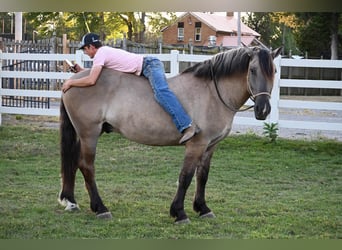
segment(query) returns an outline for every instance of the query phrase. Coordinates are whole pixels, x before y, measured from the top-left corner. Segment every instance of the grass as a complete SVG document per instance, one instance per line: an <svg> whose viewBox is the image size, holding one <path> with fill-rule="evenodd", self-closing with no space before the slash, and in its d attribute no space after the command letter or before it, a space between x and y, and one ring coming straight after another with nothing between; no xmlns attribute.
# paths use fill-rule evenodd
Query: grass
<svg viewBox="0 0 342 250"><path fill-rule="evenodd" d="M268 143L268 139L249 134L229 137L221 142L214 156L207 186L207 202L218 218L209 220L200 219L192 209L194 183L190 186L185 202L185 207L192 223L188 225L173 225L173 219L169 217L169 207L176 190L177 179L183 157L183 147L151 147L137 144L129 141L116 134L103 135L99 142L96 162L97 182L101 196L113 215L113 219L109 221L97 220L89 208L89 198L83 184L83 178L78 171L75 194L82 211L74 213L65 212L57 203L57 195L60 189L59 167L60 163L58 130L18 124L0 126L0 239L134 239L141 238L164 239L178 239L215 238L236 239L271 238L342 239L342 143L328 140L306 141L278 139L275 143Z"/></svg>

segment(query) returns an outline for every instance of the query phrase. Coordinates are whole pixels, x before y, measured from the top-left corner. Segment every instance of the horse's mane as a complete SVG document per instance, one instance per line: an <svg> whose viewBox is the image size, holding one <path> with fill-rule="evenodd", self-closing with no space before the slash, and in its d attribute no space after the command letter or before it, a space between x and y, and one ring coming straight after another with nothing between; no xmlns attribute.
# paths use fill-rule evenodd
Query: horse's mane
<svg viewBox="0 0 342 250"><path fill-rule="evenodd" d="M239 48L220 53L205 61L197 63L194 65L184 70L182 73L193 73L196 77L200 77L212 79L214 73L217 80L223 76L232 75L232 74L245 72L248 68L251 56L251 52L253 51L259 50L258 54L261 68L266 76L271 76L273 72L272 71L273 69L272 58L267 50L258 48L256 47L252 49L243 47L244 48Z"/></svg>

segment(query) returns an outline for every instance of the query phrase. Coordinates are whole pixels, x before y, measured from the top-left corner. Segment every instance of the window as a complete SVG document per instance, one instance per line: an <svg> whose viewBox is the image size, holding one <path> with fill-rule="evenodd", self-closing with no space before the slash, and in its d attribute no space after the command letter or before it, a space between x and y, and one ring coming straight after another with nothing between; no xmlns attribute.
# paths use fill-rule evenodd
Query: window
<svg viewBox="0 0 342 250"><path fill-rule="evenodd" d="M184 41L184 22L179 22L178 25L178 30L177 41Z"/></svg>
<svg viewBox="0 0 342 250"><path fill-rule="evenodd" d="M195 41L201 41L201 22L195 22Z"/></svg>
<svg viewBox="0 0 342 250"><path fill-rule="evenodd" d="M201 41L201 28L195 28L195 41Z"/></svg>

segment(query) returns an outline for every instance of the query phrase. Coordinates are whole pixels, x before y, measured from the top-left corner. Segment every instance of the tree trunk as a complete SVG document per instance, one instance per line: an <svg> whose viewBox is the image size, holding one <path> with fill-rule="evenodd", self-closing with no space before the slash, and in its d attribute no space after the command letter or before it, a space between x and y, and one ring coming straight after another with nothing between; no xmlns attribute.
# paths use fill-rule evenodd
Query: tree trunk
<svg viewBox="0 0 342 250"><path fill-rule="evenodd" d="M129 17L130 13L132 15L133 12L127 12L127 18L125 18L125 16L121 14L119 14L120 17L124 22L127 26L128 30L127 35L127 39L131 41L132 41L133 31L133 25L131 21L130 20L130 15Z"/></svg>
<svg viewBox="0 0 342 250"><path fill-rule="evenodd" d="M139 39L139 41L140 43L144 43L145 41L145 34L146 28L145 21L146 13L144 12L141 13L140 24Z"/></svg>
<svg viewBox="0 0 342 250"><path fill-rule="evenodd" d="M335 13L335 12L331 14L331 60L338 60L338 29L339 17L339 13Z"/></svg>

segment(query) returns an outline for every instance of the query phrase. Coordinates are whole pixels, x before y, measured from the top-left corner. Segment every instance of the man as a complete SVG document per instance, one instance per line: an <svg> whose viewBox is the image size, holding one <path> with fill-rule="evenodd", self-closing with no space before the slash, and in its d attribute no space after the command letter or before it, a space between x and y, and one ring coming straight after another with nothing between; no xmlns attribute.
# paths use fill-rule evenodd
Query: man
<svg viewBox="0 0 342 250"><path fill-rule="evenodd" d="M135 54L119 49L103 46L97 34L89 33L83 36L80 49L91 58L93 59L93 65L88 76L77 79L69 79L64 82L62 87L62 91L65 92L72 87L83 87L95 85L103 67L108 68L127 73L132 73L139 76L141 75L148 78L153 90L157 101L171 117L179 132L183 134L183 136L178 143L183 144L192 138L195 134L199 133L200 130L196 124L194 124L178 100L174 93L170 91L165 75L164 67L162 63L159 59L152 57L144 57L141 55ZM79 65L75 65L74 70L77 72L83 70Z"/></svg>

